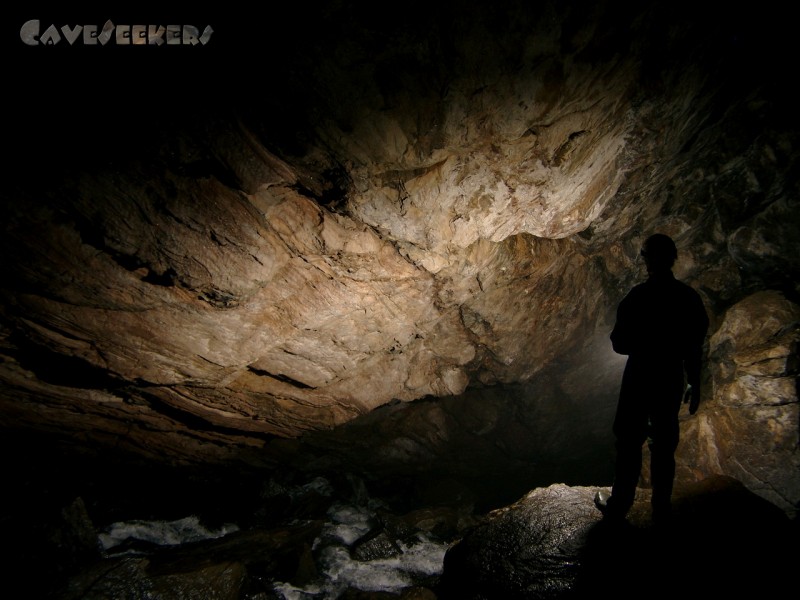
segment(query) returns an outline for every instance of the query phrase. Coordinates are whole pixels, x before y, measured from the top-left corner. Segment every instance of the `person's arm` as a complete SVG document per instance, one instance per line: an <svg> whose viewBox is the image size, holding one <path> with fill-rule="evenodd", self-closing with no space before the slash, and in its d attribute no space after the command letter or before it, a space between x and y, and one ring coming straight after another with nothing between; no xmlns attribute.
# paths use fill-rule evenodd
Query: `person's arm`
<svg viewBox="0 0 800 600"><path fill-rule="evenodd" d="M689 332L691 339L687 353L684 359L684 365L686 372L688 385L684 397L684 403L689 403L689 413L694 415L699 408L701 396L701 376L703 348L709 325L709 320L702 301L698 295L694 300L689 326Z"/></svg>
<svg viewBox="0 0 800 600"><path fill-rule="evenodd" d="M619 354L626 355L630 354L632 342L632 338L628 305L628 296L618 306L615 325L610 336L613 350Z"/></svg>
<svg viewBox="0 0 800 600"><path fill-rule="evenodd" d="M684 363L686 371L688 385L684 397L684 403L689 403L689 414L694 415L700 406L701 388L700 378L702 358L702 345L700 347L692 351L692 355L686 358Z"/></svg>

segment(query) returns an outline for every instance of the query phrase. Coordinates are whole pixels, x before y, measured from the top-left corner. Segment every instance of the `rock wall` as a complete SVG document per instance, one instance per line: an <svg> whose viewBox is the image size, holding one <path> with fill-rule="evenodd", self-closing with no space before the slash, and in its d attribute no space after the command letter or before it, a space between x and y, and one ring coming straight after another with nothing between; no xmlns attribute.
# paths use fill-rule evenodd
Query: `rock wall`
<svg viewBox="0 0 800 600"><path fill-rule="evenodd" d="M176 81L203 81L214 93L161 94L157 102L128 103L128 81L113 77L101 98L90 85L76 90L75 104L52 102L51 87L70 82L66 47L39 48L14 65L13 78L29 93L13 100L21 123L7 140L14 150L2 196L0 424L5 431L38 431L86 448L114 449L170 463L269 462L271 440L336 428L395 400L453 397L487 386L522 385L538 400L564 395L606 416L620 364L603 349L617 302L644 273L637 259L641 242L655 230L674 236L682 254L675 273L699 289L712 313L712 396L700 416L686 425L693 447L710 449L707 460L687 451L685 473L731 473L784 506L797 506L795 366L745 366L740 354L765 341L730 324L738 313L768 297L787 328L798 297L797 129L774 63L783 37L766 33L772 15L742 22L733 15L686 13L656 3L633 6L600 3L410 4L390 20L358 2L341 2L275 17L278 24L306 23L302 34L292 27L262 29L222 20L207 53L166 60L116 52L112 66L148 67L152 89L165 89ZM739 420L754 411L754 397L777 406L758 408L761 430ZM758 446L717 441L744 427Z"/></svg>
<svg viewBox="0 0 800 600"><path fill-rule="evenodd" d="M792 514L796 513L800 496L800 457L797 452L800 433L798 429L798 342L800 338L800 307L775 290L753 293L726 311L722 324L710 340L711 391L708 402L698 416L683 423L685 444L682 457L692 476L702 477L710 473L726 473L743 482L747 487Z"/></svg>

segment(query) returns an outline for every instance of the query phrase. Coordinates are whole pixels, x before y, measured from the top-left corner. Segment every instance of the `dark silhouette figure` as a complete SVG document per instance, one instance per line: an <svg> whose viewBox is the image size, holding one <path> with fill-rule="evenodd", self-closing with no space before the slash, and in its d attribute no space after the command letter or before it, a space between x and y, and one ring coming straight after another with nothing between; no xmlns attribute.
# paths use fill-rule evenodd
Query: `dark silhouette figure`
<svg viewBox="0 0 800 600"><path fill-rule="evenodd" d="M689 403L689 414L695 414L700 404L700 378L702 350L709 323L702 300L695 290L674 278L672 268L677 256L677 249L672 239L661 233L647 238L641 252L647 266L648 279L631 290L618 306L616 323L611 334L613 349L620 354L628 355L613 429L616 439L615 479L610 498L599 494L594 500L607 519L624 519L632 505L641 470L643 446L646 440L650 448L653 519L657 520L669 517L675 468L674 454L679 441L679 426L678 415L682 400Z"/></svg>

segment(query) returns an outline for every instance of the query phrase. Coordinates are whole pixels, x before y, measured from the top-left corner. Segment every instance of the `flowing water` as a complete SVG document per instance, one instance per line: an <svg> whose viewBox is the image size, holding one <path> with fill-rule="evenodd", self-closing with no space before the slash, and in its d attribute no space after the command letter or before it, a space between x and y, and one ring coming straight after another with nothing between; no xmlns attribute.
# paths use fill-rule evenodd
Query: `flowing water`
<svg viewBox="0 0 800 600"><path fill-rule="evenodd" d="M370 506L357 506L337 504L328 511L329 521L315 542L313 548L322 579L302 588L276 581L275 590L286 600L305 600L321 598L337 598L349 588L375 592L395 592L414 585L420 580L441 575L444 557L448 545L419 532L410 541L395 540L396 548L392 555L370 560L359 560L353 557L352 547L373 529L376 514Z"/></svg>
<svg viewBox="0 0 800 600"><path fill-rule="evenodd" d="M235 524L227 524L217 530L211 530L202 525L198 516L191 515L181 519L170 521L154 521L136 520L113 523L103 532L98 535L99 541L102 549L105 554L133 541L138 541L160 546L172 546L205 540L218 538L239 530ZM126 553L135 553L134 550Z"/></svg>
<svg viewBox="0 0 800 600"><path fill-rule="evenodd" d="M362 487L346 500L334 500L335 491L326 479L317 478L307 484L288 489L282 487L279 492L292 497L300 497L311 492L330 497L331 503L325 515L325 522L311 549L316 576L306 584L295 584L285 581L271 581L272 591L281 600L332 600L340 597L348 588L368 592L398 592L405 588L432 582L442 573L444 556L449 544L424 531L413 531L400 535L381 526L381 515L387 515L388 508L380 501L369 497ZM130 520L111 523L97 536L104 556L147 555L155 546L170 547L220 538L240 530L239 525L230 522L215 528L207 527L197 515L191 515L175 520Z"/></svg>

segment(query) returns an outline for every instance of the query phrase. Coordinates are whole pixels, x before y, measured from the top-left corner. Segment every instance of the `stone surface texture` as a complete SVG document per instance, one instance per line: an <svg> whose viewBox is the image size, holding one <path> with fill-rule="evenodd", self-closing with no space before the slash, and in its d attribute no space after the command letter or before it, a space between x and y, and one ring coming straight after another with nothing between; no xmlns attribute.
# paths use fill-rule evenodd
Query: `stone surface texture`
<svg viewBox="0 0 800 600"><path fill-rule="evenodd" d="M480 390L522 385L535 404L567 398L576 414L601 415L587 431L606 429L622 364L606 344L618 301L644 274L637 253L644 238L658 230L674 237L681 253L675 274L700 290L712 319L705 401L698 416L685 422L688 447L680 452L682 477L730 474L791 513L800 501L798 466L797 342L800 223L798 219L798 130L775 64L780 16L760 14L750 21L653 4L529 2L408 5L390 20L365 3L323 3L304 16L302 33L274 22L267 31L245 24L234 36L223 26L202 60L165 61L163 75L149 58L105 54L152 70L153 88L163 89L178 76L214 88L206 93L167 94L131 109L116 78L102 99L81 88L74 109L52 101L47 87L66 82L65 54L33 55L13 72L31 93L13 101L27 118L8 140L15 148L3 186L0 282L0 426L4 431L38 432L86 449L113 450L173 464L235 463L269 465L272 441L330 431L396 402L455 397L458 411L432 410L426 451L434 461L467 431L481 437L496 423L517 428L520 404L510 401L489 415ZM406 461L418 451L420 422L408 418L409 433L380 451ZM551 441L513 445L508 454L528 459ZM385 440L357 428L366 455ZM564 431L547 427L554 404L525 430Z"/></svg>
<svg viewBox="0 0 800 600"><path fill-rule="evenodd" d="M678 489L672 523L661 525L651 521L648 490L639 490L627 522L621 525L604 521L592 502L596 488L553 485L531 491L515 503L490 513L486 520L466 533L446 554L439 598L469 600L514 600L592 598L604 593L626 598L638 597L646 589L658 589L661 593L680 594L681 590L694 597L718 594L774 594L791 581L791 565L796 556L789 519L779 509L749 491L733 478L716 476ZM787 553L768 554L751 551L755 548L771 548L783 546Z"/></svg>

